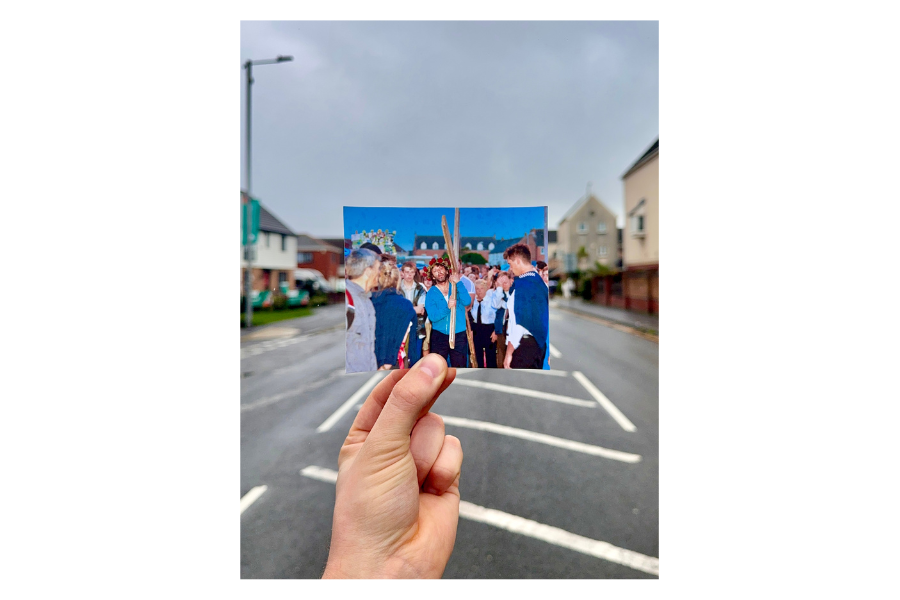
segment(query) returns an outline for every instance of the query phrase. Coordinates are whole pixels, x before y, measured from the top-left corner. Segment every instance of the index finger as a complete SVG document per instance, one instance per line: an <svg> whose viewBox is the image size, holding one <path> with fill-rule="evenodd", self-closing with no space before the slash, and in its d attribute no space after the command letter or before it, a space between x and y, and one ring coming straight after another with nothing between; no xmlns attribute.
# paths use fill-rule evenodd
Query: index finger
<svg viewBox="0 0 900 600"><path fill-rule="evenodd" d="M368 434L371 430L381 413L394 387L411 369L392 370L373 390L367 398L358 413L351 427L348 437L356 433ZM420 415L420 417L429 410L434 403L453 381L456 375L456 368L449 368L443 382L431 401L425 407Z"/></svg>

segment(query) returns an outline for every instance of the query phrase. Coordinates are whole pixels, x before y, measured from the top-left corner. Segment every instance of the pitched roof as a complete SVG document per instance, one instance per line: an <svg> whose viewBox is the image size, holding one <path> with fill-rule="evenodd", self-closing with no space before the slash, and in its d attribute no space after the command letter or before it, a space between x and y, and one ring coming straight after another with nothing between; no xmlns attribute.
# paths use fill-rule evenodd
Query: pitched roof
<svg viewBox="0 0 900 600"><path fill-rule="evenodd" d="M342 253L342 249L334 246L307 234L297 234L297 251L329 251Z"/></svg>
<svg viewBox="0 0 900 600"><path fill-rule="evenodd" d="M492 254L501 253L511 246L515 244L520 242L522 238L515 238L513 239L503 239L495 241L495 248L489 252Z"/></svg>
<svg viewBox="0 0 900 600"><path fill-rule="evenodd" d="M294 236L296 234L260 203L259 228L260 231L264 231Z"/></svg>
<svg viewBox="0 0 900 600"><path fill-rule="evenodd" d="M654 143L648 149L627 171L621 178L624 179L638 168L659 154L659 138L658 137Z"/></svg>
<svg viewBox="0 0 900 600"><path fill-rule="evenodd" d="M613 214L616 214L608 208L601 200L592 194L589 196L582 196L565 214L558 223L560 224L576 213L586 203L591 199L596 201L607 210Z"/></svg>
<svg viewBox="0 0 900 600"><path fill-rule="evenodd" d="M327 244L329 244L339 249L344 249L344 238L341 237L337 238L330 238L320 237L319 240Z"/></svg>

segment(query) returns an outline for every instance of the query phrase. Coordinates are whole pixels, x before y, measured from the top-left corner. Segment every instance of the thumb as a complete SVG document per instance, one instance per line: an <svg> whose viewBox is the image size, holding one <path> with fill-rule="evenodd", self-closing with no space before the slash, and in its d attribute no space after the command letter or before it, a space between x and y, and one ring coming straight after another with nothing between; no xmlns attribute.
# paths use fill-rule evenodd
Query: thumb
<svg viewBox="0 0 900 600"><path fill-rule="evenodd" d="M422 359L396 383L366 440L379 447L396 445L409 442L411 432L417 421L426 413L433 403L448 371L446 360L438 354L429 354Z"/></svg>

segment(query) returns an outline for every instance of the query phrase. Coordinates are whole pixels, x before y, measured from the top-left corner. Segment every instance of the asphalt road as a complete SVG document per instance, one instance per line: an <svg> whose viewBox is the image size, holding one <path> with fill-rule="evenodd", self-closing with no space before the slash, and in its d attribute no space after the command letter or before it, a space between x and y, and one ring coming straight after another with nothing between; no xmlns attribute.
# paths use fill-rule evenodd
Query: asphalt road
<svg viewBox="0 0 900 600"><path fill-rule="evenodd" d="M432 408L445 418L446 431L460 438L465 455L460 487L463 506L455 549L443 577L448 578L658 578L658 344L551 307L551 343L560 356L551 358L552 374L501 370L463 372ZM241 498L246 506L241 514L241 578L320 578L327 558L335 490L328 473L336 471L338 451L361 401L347 401L373 378L371 373L344 375L343 305L319 308L314 316L272 324L282 330L269 340L258 330L256 340L241 340Z"/></svg>

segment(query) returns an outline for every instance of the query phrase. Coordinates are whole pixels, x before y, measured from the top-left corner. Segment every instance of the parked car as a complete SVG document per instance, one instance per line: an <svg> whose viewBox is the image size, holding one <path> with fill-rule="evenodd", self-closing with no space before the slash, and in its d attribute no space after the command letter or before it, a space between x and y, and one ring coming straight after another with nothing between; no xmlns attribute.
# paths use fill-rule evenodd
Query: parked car
<svg viewBox="0 0 900 600"><path fill-rule="evenodd" d="M281 283L281 292L287 297L287 306L290 308L294 308L308 305L310 300L310 293L306 290L290 290L287 283Z"/></svg>

